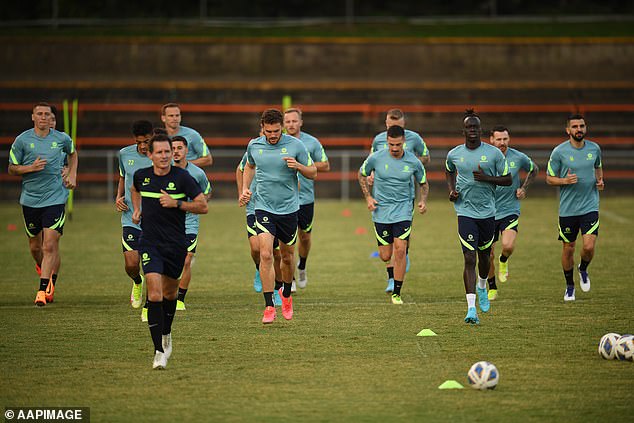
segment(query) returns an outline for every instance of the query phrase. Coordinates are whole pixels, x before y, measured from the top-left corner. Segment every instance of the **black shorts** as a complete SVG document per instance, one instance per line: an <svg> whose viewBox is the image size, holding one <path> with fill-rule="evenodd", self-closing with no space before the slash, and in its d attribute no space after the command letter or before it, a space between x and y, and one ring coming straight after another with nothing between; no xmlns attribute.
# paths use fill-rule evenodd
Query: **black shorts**
<svg viewBox="0 0 634 423"><path fill-rule="evenodd" d="M495 224L495 218L477 219L464 216L458 216L458 230L463 252L481 250L485 250L491 247L494 238Z"/></svg>
<svg viewBox="0 0 634 423"><path fill-rule="evenodd" d="M246 216L246 218L247 226L246 224L248 238L251 238L253 236L257 236L256 223L256 219L254 214L250 214ZM274 249L279 249L279 242L277 238L275 238L274 241L273 245Z"/></svg>
<svg viewBox="0 0 634 423"><path fill-rule="evenodd" d="M403 221L389 224L374 222L375 230L375 235L377 239L377 243L379 246L392 244L394 238L398 238L407 241L409 238L411 231L412 221Z"/></svg>
<svg viewBox="0 0 634 423"><path fill-rule="evenodd" d="M131 227L124 226L122 233L122 244L123 252L130 251L138 251L139 242L142 232L141 230Z"/></svg>
<svg viewBox="0 0 634 423"><path fill-rule="evenodd" d="M34 207L22 206L26 232L28 236L32 238L36 236L45 228L56 230L62 236L65 219L65 205L63 204L38 208Z"/></svg>
<svg viewBox="0 0 634 423"><path fill-rule="evenodd" d="M589 234L598 235L599 231L599 214L597 211L578 216L559 217L559 235L558 239L564 242L570 243L575 241L580 230L582 235Z"/></svg>
<svg viewBox="0 0 634 423"><path fill-rule="evenodd" d="M154 246L141 242L139 245L139 250L143 271L146 276L149 273L158 273L174 279L180 279L183 269L187 253L187 249L183 247L167 246Z"/></svg>
<svg viewBox="0 0 634 423"><path fill-rule="evenodd" d="M300 208L298 214L298 226L303 232L310 233L312 230L314 215L314 202L309 204L304 205L300 205Z"/></svg>
<svg viewBox="0 0 634 423"><path fill-rule="evenodd" d="M513 230L518 232L519 216L514 214L503 217L503 218L495 221L495 225L494 242L497 242L499 239L499 234L506 230Z"/></svg>
<svg viewBox="0 0 634 423"><path fill-rule="evenodd" d="M274 214L263 210L255 210L256 222L256 229L258 234L263 233L269 233L271 234L280 241L288 245L294 245L297 239L297 233L298 221L297 212L281 215Z"/></svg>
<svg viewBox="0 0 634 423"><path fill-rule="evenodd" d="M195 254L198 240L198 235L196 234L186 234L187 244L187 250L188 254L189 252Z"/></svg>

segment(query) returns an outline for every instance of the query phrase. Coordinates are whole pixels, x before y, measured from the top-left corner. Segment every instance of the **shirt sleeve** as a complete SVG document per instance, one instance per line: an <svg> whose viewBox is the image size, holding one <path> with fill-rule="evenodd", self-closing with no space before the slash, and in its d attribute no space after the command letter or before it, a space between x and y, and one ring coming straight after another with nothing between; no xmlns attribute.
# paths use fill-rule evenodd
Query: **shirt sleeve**
<svg viewBox="0 0 634 423"><path fill-rule="evenodd" d="M454 173L456 170L455 163L454 165L453 160L452 151L450 151L447 156L446 160L445 165L446 170L451 173Z"/></svg>
<svg viewBox="0 0 634 423"><path fill-rule="evenodd" d="M119 173L120 177L124 177L125 175L125 171L123 161L123 157L122 151L119 151L118 157Z"/></svg>
<svg viewBox="0 0 634 423"><path fill-rule="evenodd" d="M205 157L205 156L209 155L209 151L207 146L202 136L197 131L192 134L192 140L190 148L196 153L197 158Z"/></svg>
<svg viewBox="0 0 634 423"><path fill-rule="evenodd" d="M549 159L548 163L547 172L549 176L558 177L559 174L561 169L561 163L559 155L557 151L553 150Z"/></svg>
<svg viewBox="0 0 634 423"><path fill-rule="evenodd" d="M419 184L423 184L427 182L426 177L426 172L424 167L421 162L418 159L417 161L415 170L414 175Z"/></svg>
<svg viewBox="0 0 634 423"><path fill-rule="evenodd" d="M366 177L375 169L375 158L374 154L371 154L363 163L360 169L361 174Z"/></svg>
<svg viewBox="0 0 634 423"><path fill-rule="evenodd" d="M509 174L509 170L508 163L504 155L498 150L496 153L496 172L497 176L505 176Z"/></svg>
<svg viewBox="0 0 634 423"><path fill-rule="evenodd" d="M66 134L64 134L63 149L64 152L70 155L74 153L75 151L74 143L72 139Z"/></svg>
<svg viewBox="0 0 634 423"><path fill-rule="evenodd" d="M299 142L299 147L298 147L295 159L300 163L306 166L309 166L313 164L313 161L309 153L304 144L301 141L297 141Z"/></svg>
<svg viewBox="0 0 634 423"><path fill-rule="evenodd" d="M201 189L203 194L207 195L212 191L212 187L210 182L204 170L201 169L201 171L199 174L197 182Z"/></svg>
<svg viewBox="0 0 634 423"><path fill-rule="evenodd" d="M23 144L19 138L16 138L14 142L11 147L9 154L9 164L17 165L21 165L23 160Z"/></svg>
<svg viewBox="0 0 634 423"><path fill-rule="evenodd" d="M595 169L598 168L602 168L602 155L600 147L597 146L597 157L594 164Z"/></svg>
<svg viewBox="0 0 634 423"><path fill-rule="evenodd" d="M377 151L379 142L379 135L376 135L373 140L370 153L371 154Z"/></svg>
<svg viewBox="0 0 634 423"><path fill-rule="evenodd" d="M416 133L414 147L412 150L417 157L425 156L426 154L426 147L422 138L417 134Z"/></svg>
<svg viewBox="0 0 634 423"><path fill-rule="evenodd" d="M243 172L244 170L244 168L247 162L247 152L245 151L239 164L239 170Z"/></svg>
<svg viewBox="0 0 634 423"><path fill-rule="evenodd" d="M523 169L528 173L532 172L534 168L534 164L532 160L526 154L522 153L521 158L522 158L522 162L521 167Z"/></svg>
<svg viewBox="0 0 634 423"><path fill-rule="evenodd" d="M184 171L182 178L183 178L184 192L188 198L192 199L192 200L202 193L202 189L198 183L188 172Z"/></svg>
<svg viewBox="0 0 634 423"><path fill-rule="evenodd" d="M140 169L136 171L133 176L133 184L132 184L137 191L140 192L141 190L140 186L140 182L139 182L141 177L140 172L143 169Z"/></svg>
<svg viewBox="0 0 634 423"><path fill-rule="evenodd" d="M311 151L311 156L313 159L313 161L320 162L327 162L328 158L322 145L319 141L316 141L315 146L312 152Z"/></svg>

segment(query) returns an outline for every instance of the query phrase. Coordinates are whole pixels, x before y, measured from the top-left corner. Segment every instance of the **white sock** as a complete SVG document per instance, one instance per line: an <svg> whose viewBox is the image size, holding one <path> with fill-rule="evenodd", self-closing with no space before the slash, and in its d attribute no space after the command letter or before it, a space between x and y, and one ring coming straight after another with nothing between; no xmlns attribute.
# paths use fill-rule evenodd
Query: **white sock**
<svg viewBox="0 0 634 423"><path fill-rule="evenodd" d="M476 294L466 294L467 304L468 304L468 308L475 308Z"/></svg>
<svg viewBox="0 0 634 423"><path fill-rule="evenodd" d="M487 280L485 277L484 279L478 276L478 288L483 289L485 289L487 285Z"/></svg>

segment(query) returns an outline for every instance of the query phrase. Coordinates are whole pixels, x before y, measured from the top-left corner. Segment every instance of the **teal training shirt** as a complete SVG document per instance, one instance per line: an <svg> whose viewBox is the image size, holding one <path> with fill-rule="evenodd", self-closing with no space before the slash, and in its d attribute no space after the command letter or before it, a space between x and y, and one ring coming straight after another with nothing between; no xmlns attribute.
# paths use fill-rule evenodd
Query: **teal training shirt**
<svg viewBox="0 0 634 423"><path fill-rule="evenodd" d="M315 162L327 162L328 160L324 149L318 139L311 135L304 132L299 132L299 138L304 144L314 163ZM314 189L314 180L306 178L302 175L298 173L298 176L300 188L299 201L300 205L312 204L315 200Z"/></svg>
<svg viewBox="0 0 634 423"><path fill-rule="evenodd" d="M417 133L411 130L405 129L404 149L410 151L416 155L417 157L428 156L429 152L423 138ZM383 131L375 136L372 144L371 153L377 152L377 151L388 148L387 139L387 131Z"/></svg>
<svg viewBox="0 0 634 423"><path fill-rule="evenodd" d="M372 213L372 218L374 222L387 224L412 220L413 204L412 186L415 182L421 184L426 182L426 172L421 162L415 155L408 151L404 151L404 155L400 158L394 158L386 148L370 155L364 162L360 169L361 175L368 176L374 170L373 196L378 203L376 209Z"/></svg>
<svg viewBox="0 0 634 423"><path fill-rule="evenodd" d="M192 163L188 162L185 169L194 179L200 187L204 195L208 195L212 190L211 184L207 177L206 173L200 168ZM199 220L200 218L198 214L188 212L186 213L185 228L185 234L198 234L199 228ZM188 201L192 201L192 199L188 199Z"/></svg>
<svg viewBox="0 0 634 423"><path fill-rule="evenodd" d="M124 182L125 202L128 207L127 211L122 212L121 219L121 223L122 227L130 227L141 230L141 226L132 222L133 207L131 199L130 188L133 183L133 177L135 172L140 169L150 167L152 166L152 161L147 155L143 155L138 152L136 144L122 148L119 152L119 175L124 178Z"/></svg>
<svg viewBox="0 0 634 423"><path fill-rule="evenodd" d="M568 140L557 146L552 152L548 164L548 175L565 179L569 171L577 176L578 180L576 184L559 186L560 194L559 216L565 217L570 216L578 216L599 210L599 195L596 183L595 169L602 167L601 150L598 144L586 139L582 148L575 148Z"/></svg>
<svg viewBox="0 0 634 423"><path fill-rule="evenodd" d="M24 132L17 137L11 147L9 154L9 163L15 165L31 165L38 158L48 161L43 170L22 174L22 189L19 203L25 206L41 208L56 205L65 204L68 197L68 191L63 184L61 173L64 162L64 154L74 154L75 150L72 140L67 134L51 129L46 137L39 137L33 128Z"/></svg>
<svg viewBox="0 0 634 423"><path fill-rule="evenodd" d="M264 135L251 140L247 148L247 159L249 164L255 165L255 178L257 183L255 205L255 210L261 210L280 215L293 213L299 210L299 202L298 171L289 168L283 157L293 157L298 162L307 166L312 165L312 160L303 143L296 138L282 133L279 141L274 145L270 144Z"/></svg>
<svg viewBox="0 0 634 423"><path fill-rule="evenodd" d="M532 160L525 154L512 148L508 148L505 155L509 170L512 176L512 186L496 186L495 194L496 200L496 211L495 218L498 220L510 215L520 215L520 200L516 197L516 192L521 183L520 172L521 168L527 172L531 172L534 167Z"/></svg>
<svg viewBox="0 0 634 423"><path fill-rule="evenodd" d="M255 214L255 199L257 195L257 183L254 177L249 188L252 194L250 200L247 204L245 208L246 208L246 216ZM247 152L245 152L243 156L239 165L240 171L244 172L244 168L247 162Z"/></svg>
<svg viewBox="0 0 634 423"><path fill-rule="evenodd" d="M179 130L176 136L183 136L187 140L188 146L188 153L186 159L190 161L209 155L209 150L202 136L195 130L191 128L183 126L180 126Z"/></svg>
<svg viewBox="0 0 634 423"><path fill-rule="evenodd" d="M472 173L478 170L478 165L488 176L506 176L509 172L507 162L504 156L498 148L483 142L478 148L471 150L463 144L454 148L448 153L446 161L446 169L450 172L457 172L457 178L456 189L460 195L454 203L454 207L458 216L463 216L477 219L494 218L496 213L495 204L495 196L496 186L491 183L475 181Z"/></svg>

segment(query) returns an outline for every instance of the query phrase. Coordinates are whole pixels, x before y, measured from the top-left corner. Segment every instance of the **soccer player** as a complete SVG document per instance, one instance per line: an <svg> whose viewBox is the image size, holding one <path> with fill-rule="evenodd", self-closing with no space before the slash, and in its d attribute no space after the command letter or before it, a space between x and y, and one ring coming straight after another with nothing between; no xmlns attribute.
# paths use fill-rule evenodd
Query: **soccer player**
<svg viewBox="0 0 634 423"><path fill-rule="evenodd" d="M293 309L291 291L294 263L294 246L297 236L299 201L298 172L311 180L316 176L317 170L303 143L294 137L282 133L283 115L278 109L266 109L261 116L261 127L264 135L250 141L247 148L247 162L244 168L242 191L239 201L240 206L245 206L250 200L252 193L249 188L254 176L257 182L255 202L256 229L258 234L260 253L260 273L262 281L265 306L262 322L266 324L275 321L276 313L273 301L274 275L273 262L273 243L275 238L279 239L282 258L281 266L283 282L283 287L279 289L282 299L282 315L287 320L292 319Z"/></svg>
<svg viewBox="0 0 634 423"><path fill-rule="evenodd" d="M510 138L508 129L503 126L495 126L490 133L490 143L499 149L505 156L513 181L510 186L496 186L496 201L495 234L490 253L490 268L488 280L489 288L488 296L489 300L495 300L497 296L497 288L495 275L494 248L501 234L502 246L502 251L499 257L498 274L500 282L506 282L508 275L508 260L514 250L518 227L520 211L520 201L526 197L527 188L537 175L539 170L538 166L525 154L515 149L509 147ZM527 174L522 183L519 172L522 168Z"/></svg>
<svg viewBox="0 0 634 423"><path fill-rule="evenodd" d="M141 234L141 227L132 221L132 206L130 190L135 172L140 169L152 166L152 162L149 156L149 141L152 135L153 128L151 122L143 120L133 122L132 129L135 144L122 148L119 152L119 178L115 205L117 211L121 213L122 237L122 246L124 258L125 273L132 279L132 287L130 301L133 308L139 308L142 302L144 277L141 273L138 245Z"/></svg>
<svg viewBox="0 0 634 423"><path fill-rule="evenodd" d="M187 239L187 254L178 290L177 306L175 310L186 311L184 300L191 280L191 270L193 258L195 254L198 241L199 223L199 215L187 212L186 217L185 231ZM184 169L194 178L199 185L205 197L207 202L211 195L211 184L204 171L186 159L188 151L188 143L184 136L176 136L172 138L173 158L174 166Z"/></svg>
<svg viewBox="0 0 634 423"><path fill-rule="evenodd" d="M246 223L247 235L250 247L251 256L256 268L253 285L255 292L262 292L262 283L259 269L260 261L260 252L259 241L256 230L255 210L256 182L254 178L249 189L252 193L250 200L246 205ZM275 306L281 306L282 302L278 290L283 286L281 268L281 256L278 238L275 238L273 246L273 262L275 277L274 302ZM236 180L239 200L242 192L243 175L247 160L247 153L245 152L236 170Z"/></svg>
<svg viewBox="0 0 634 423"><path fill-rule="evenodd" d="M300 188L299 199L300 206L298 216L298 252L299 260L297 265L298 271L297 285L301 288L305 288L307 284L306 263L311 247L311 237L313 226L315 196L314 189L314 181L298 174ZM303 142L317 169L318 173L323 172L328 172L331 168L324 149L318 139L311 135L301 130L303 124L302 111L297 108L289 108L284 113L284 126L286 133L298 139ZM294 281L292 291L295 291Z"/></svg>
<svg viewBox="0 0 634 423"><path fill-rule="evenodd" d="M24 132L17 137L10 148L8 174L22 176L22 190L20 200L22 206L26 232L29 239L30 252L36 263L41 263L40 285L34 302L38 306L44 306L48 303L53 302L55 285L58 276L56 272L60 269L59 241L63 233L65 217L65 203L68 197L68 191L63 188L73 189L76 185L78 157L71 139L67 134L51 129L51 106L47 103L41 102L33 106L32 113L33 128ZM68 172L66 176L62 176L63 154L68 156Z"/></svg>
<svg viewBox="0 0 634 423"><path fill-rule="evenodd" d="M578 270L580 277L580 286L583 292L590 291L590 278L587 271L588 266L593 258L599 229L599 193L604 187L600 145L585 138L587 129L584 117L578 113L568 117L566 127L569 140L562 143L553 150L548 163L547 176L547 184L559 186L560 203L559 208L559 238L563 243L562 259L561 259L566 285L564 301L575 301L575 288L573 276L575 243L579 231L581 231L583 244Z"/></svg>
<svg viewBox="0 0 634 423"><path fill-rule="evenodd" d="M406 121L404 113L399 109L390 109L387 113L385 122L387 130L392 126L398 126L403 128L405 132L405 136L404 149L413 153L424 165L430 163L430 154L424 141L420 135L413 131L404 128ZM371 148L371 153L388 148L387 131L383 131L375 136ZM393 290L394 279L388 279L385 292L391 293ZM410 263L408 252L409 250L409 239L408 237L406 260L407 262L406 271L409 271ZM411 187L414 202L416 192L415 187L416 185L414 181ZM373 185L373 180L374 176L372 174L368 176L368 182L370 186Z"/></svg>
<svg viewBox="0 0 634 423"><path fill-rule="evenodd" d="M418 211L423 215L426 211L426 204L428 193L425 170L422 164L414 154L404 149L405 132L401 126L393 125L387 130L388 149L382 149L370 155L364 162L359 172L359 183L374 222L380 257L386 263L388 276L394 283L391 299L393 304L402 304L401 291L405 275L407 241L411 233L414 198L411 192L412 178L416 181L418 189ZM371 194L367 178L374 171L374 196ZM393 256L393 267L389 265Z"/></svg>
<svg viewBox="0 0 634 423"><path fill-rule="evenodd" d="M149 148L152 166L135 172L130 190L133 207L132 221L136 224L140 222L143 235L138 245L147 286L149 299L148 324L155 351L153 363L153 369L165 369L172 350L171 328L176 308L178 283L187 254L187 242L185 232L185 224L186 212L201 214L207 213L207 202L200 187L187 171L171 165L173 155L170 138L165 135L154 135L150 140Z"/></svg>
<svg viewBox="0 0 634 423"><path fill-rule="evenodd" d="M488 312L490 308L487 291L487 277L489 270L489 251L494 238L495 220L495 193L497 185L508 186L512 185L512 177L508 169L507 161L499 149L481 141L481 122L474 110L468 109L463 120L463 131L465 138L465 143L454 148L448 154L446 160L446 178L449 190L449 200L453 202L458 218L458 231L464 258L464 268L463 277L468 308L465 323L480 324L475 306L476 294L476 261L478 265L478 281L477 285L478 303L482 312Z"/></svg>
<svg viewBox="0 0 634 423"><path fill-rule="evenodd" d="M188 153L187 160L197 166L201 167L211 166L213 162L213 158L204 140L200 134L192 128L186 127L181 125L181 113L180 106L175 103L167 103L161 107L161 119L164 124L168 134L171 137L178 136L182 136L186 138L188 143Z"/></svg>

